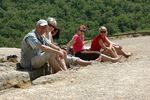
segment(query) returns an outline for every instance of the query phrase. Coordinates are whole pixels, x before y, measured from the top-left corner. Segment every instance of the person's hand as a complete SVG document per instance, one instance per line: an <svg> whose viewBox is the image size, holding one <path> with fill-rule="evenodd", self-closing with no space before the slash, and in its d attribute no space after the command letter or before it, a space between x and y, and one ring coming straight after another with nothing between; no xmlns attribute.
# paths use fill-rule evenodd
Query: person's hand
<svg viewBox="0 0 150 100"><path fill-rule="evenodd" d="M67 52L65 50L61 49L62 53L63 51L64 56L67 56Z"/></svg>
<svg viewBox="0 0 150 100"><path fill-rule="evenodd" d="M113 46L113 44L111 42L109 47L112 48Z"/></svg>
<svg viewBox="0 0 150 100"><path fill-rule="evenodd" d="M122 46L117 44L113 44L113 47L120 49L122 49Z"/></svg>
<svg viewBox="0 0 150 100"><path fill-rule="evenodd" d="M67 52L65 50L61 49L62 52L67 55Z"/></svg>
<svg viewBox="0 0 150 100"><path fill-rule="evenodd" d="M70 48L69 45L66 49L66 52L69 53L70 52Z"/></svg>
<svg viewBox="0 0 150 100"><path fill-rule="evenodd" d="M104 49L108 50L111 50L111 47L107 47Z"/></svg>
<svg viewBox="0 0 150 100"><path fill-rule="evenodd" d="M61 59L65 58L64 57L64 53L61 51L59 51L58 54Z"/></svg>

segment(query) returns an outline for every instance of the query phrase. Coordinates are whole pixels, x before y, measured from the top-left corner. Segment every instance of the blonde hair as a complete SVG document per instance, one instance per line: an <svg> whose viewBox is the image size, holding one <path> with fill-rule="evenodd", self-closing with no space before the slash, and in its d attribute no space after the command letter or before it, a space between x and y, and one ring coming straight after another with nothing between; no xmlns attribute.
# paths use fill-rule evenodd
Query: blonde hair
<svg viewBox="0 0 150 100"><path fill-rule="evenodd" d="M108 33L107 28L105 26L102 26L99 28L99 32L103 31L107 31L105 32Z"/></svg>
<svg viewBox="0 0 150 100"><path fill-rule="evenodd" d="M56 19L52 17L48 17L47 20L48 24L50 24L56 27L57 27L57 23Z"/></svg>

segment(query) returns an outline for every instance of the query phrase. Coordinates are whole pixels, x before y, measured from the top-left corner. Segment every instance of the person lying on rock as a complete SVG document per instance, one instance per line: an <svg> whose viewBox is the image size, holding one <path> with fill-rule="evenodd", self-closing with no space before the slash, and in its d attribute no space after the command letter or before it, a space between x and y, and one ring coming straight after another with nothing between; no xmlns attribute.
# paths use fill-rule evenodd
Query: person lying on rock
<svg viewBox="0 0 150 100"><path fill-rule="evenodd" d="M63 71L67 70L67 69L64 58L66 53L59 48L60 47L53 45L55 44L50 43L44 35L47 30L48 24L46 20L42 19L40 19L37 23L34 30L33 30L26 35L25 36L22 41L21 52L21 60L20 62L22 67L26 69L36 69L41 67L46 63L48 62L49 64L53 69L53 73L60 71L64 70ZM53 29L56 27L54 26L50 27Z"/></svg>

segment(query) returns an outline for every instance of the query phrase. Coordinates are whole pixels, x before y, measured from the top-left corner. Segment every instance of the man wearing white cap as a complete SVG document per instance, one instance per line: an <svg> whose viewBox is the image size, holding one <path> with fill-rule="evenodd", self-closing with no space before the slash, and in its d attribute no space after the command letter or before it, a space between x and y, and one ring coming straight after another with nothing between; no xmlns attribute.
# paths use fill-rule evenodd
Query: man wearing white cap
<svg viewBox="0 0 150 100"><path fill-rule="evenodd" d="M34 69L42 67L46 62L49 62L50 66L51 64L53 68L53 73L55 73L61 70L67 70L66 66L63 59L64 59L64 53L60 50L61 49L56 47L45 38L44 35L47 29L47 26L48 24L46 20L41 19L37 22L35 30L33 30L27 34L24 38L22 42L21 53L21 66L26 69Z"/></svg>

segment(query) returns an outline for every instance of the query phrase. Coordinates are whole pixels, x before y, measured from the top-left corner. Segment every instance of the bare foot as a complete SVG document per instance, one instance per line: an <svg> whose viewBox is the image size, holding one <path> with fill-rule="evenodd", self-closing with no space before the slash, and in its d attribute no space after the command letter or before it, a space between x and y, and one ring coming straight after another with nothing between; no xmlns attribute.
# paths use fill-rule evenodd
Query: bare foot
<svg viewBox="0 0 150 100"><path fill-rule="evenodd" d="M127 58L131 56L132 54L133 53L129 52L124 55L126 58Z"/></svg>
<svg viewBox="0 0 150 100"><path fill-rule="evenodd" d="M100 57L95 60L95 61L100 62L102 61L101 57Z"/></svg>
<svg viewBox="0 0 150 100"><path fill-rule="evenodd" d="M114 63L119 61L122 57L122 55L120 55L117 57L112 59L113 64Z"/></svg>

